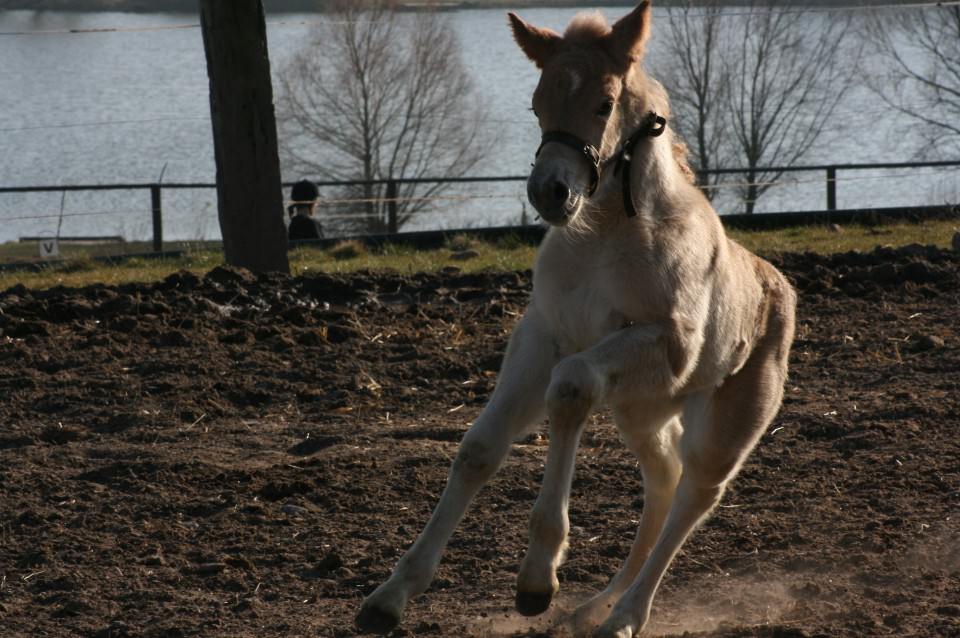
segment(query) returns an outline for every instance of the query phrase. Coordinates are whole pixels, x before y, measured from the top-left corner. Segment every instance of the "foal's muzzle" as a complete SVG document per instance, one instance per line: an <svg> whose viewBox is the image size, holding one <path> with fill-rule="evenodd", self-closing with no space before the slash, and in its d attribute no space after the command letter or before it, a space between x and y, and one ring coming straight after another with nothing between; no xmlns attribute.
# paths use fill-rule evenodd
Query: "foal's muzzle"
<svg viewBox="0 0 960 638"><path fill-rule="evenodd" d="M538 175L536 168L528 180L527 185L528 199L545 221L552 224L563 224L577 211L582 197L570 188L566 179L553 175Z"/></svg>
<svg viewBox="0 0 960 638"><path fill-rule="evenodd" d="M560 131L545 133L536 153L537 161L527 183L528 198L544 220L552 224L563 224L577 212L585 196L589 198L595 191L600 179L600 153L593 147L584 143L572 134ZM578 153L570 162L570 153L566 152L562 162L559 156L556 161L550 161L550 157L541 162L541 153L546 145L554 143ZM589 176L585 177L582 172L584 167L589 167ZM565 153L561 149L557 148L556 152Z"/></svg>

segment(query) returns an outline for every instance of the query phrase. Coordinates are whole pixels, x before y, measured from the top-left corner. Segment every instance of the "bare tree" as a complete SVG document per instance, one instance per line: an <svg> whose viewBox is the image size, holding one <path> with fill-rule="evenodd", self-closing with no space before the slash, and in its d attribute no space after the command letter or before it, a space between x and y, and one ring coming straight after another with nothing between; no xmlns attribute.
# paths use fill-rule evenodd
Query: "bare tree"
<svg viewBox="0 0 960 638"><path fill-rule="evenodd" d="M731 130L737 142L737 154L747 170L745 184L740 190L746 213L753 213L757 200L784 172L775 170L761 170L765 166L790 166L803 158L832 122L830 117L851 86L851 79L856 70L856 52L841 50L853 19L848 15L808 13L787 2L776 0L760 0L749 5L748 14L737 37L740 46L727 49L727 56L734 78L728 98Z"/></svg>
<svg viewBox="0 0 960 638"><path fill-rule="evenodd" d="M450 187L445 183L399 184L395 197L396 219L390 220L390 203L382 200L387 193L385 184L369 184L370 180L463 176L473 169L490 148L484 134L485 115L460 56L459 42L449 22L433 11L399 15L381 0L359 8L355 2L342 2L315 30L308 45L291 60L278 75L281 91L278 106L284 160L288 169L330 180L356 180L365 182L342 192L341 197L362 199L360 207L340 207L337 211L352 213L346 223L333 224L346 231L383 232L397 228L431 205L431 198Z"/></svg>
<svg viewBox="0 0 960 638"><path fill-rule="evenodd" d="M748 11L735 37L738 45L727 49L726 54L733 78L727 99L730 130L736 141L736 154L747 170L745 184L741 189L746 213L753 213L757 199L782 175L782 171L761 169L765 166L789 166L801 159L812 147L825 130L835 109L851 86L851 79L856 70L856 52L843 49L852 21L850 15L809 13L784 0L760 0L739 11Z"/></svg>
<svg viewBox="0 0 960 638"><path fill-rule="evenodd" d="M699 184L709 199L713 200L720 177L707 171L724 168L728 163L731 148L723 143L727 136L724 127L731 68L724 58L722 2L718 0L684 0L669 9L667 18L665 54L669 63L660 74L668 84L673 110L673 125L687 143Z"/></svg>
<svg viewBox="0 0 960 638"><path fill-rule="evenodd" d="M862 73L866 86L890 107L922 124L927 138L927 154L960 152L960 5L936 7L914 7L893 13L877 14L866 22L865 38L873 55L868 59L877 61L879 72Z"/></svg>

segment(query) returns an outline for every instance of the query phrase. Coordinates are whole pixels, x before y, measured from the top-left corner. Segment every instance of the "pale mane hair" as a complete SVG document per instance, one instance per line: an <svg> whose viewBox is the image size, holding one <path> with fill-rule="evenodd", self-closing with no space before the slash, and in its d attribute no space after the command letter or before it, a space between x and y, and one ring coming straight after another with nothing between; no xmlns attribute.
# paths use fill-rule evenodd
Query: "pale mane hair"
<svg viewBox="0 0 960 638"><path fill-rule="evenodd" d="M672 148L674 158L684 176L690 184L696 185L696 176L689 164L688 158L689 153L687 144L680 139L675 133Z"/></svg>

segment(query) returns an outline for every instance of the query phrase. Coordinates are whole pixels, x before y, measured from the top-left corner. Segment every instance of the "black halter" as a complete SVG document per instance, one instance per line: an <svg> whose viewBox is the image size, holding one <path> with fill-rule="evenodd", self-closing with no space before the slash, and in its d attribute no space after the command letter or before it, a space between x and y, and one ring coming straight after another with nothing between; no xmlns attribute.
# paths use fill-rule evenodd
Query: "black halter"
<svg viewBox="0 0 960 638"><path fill-rule="evenodd" d="M630 176L633 148L643 137L659 137L666 129L666 119L654 112L649 112L644 118L637 130L622 142L612 156L606 159L601 159L599 150L576 136L565 131L550 131L543 134L541 143L534 156L538 157L544 145L553 142L563 144L583 155L589 162L591 169L591 181L587 193L588 197L593 195L597 188L604 166L615 160L614 173L623 172L623 202L628 217L634 217L637 213L632 201Z"/></svg>

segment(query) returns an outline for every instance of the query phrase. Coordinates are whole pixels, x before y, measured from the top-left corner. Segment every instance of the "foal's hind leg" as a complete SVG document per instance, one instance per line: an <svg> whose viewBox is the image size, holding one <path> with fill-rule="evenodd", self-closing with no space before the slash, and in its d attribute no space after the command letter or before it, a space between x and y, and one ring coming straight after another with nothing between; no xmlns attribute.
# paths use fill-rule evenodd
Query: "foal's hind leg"
<svg viewBox="0 0 960 638"><path fill-rule="evenodd" d="M666 417L666 424L660 427L645 425L651 418L645 414L633 414L636 410L625 411L617 410L615 416L627 445L638 457L643 478L644 502L640 524L628 556L621 568L604 590L577 608L573 615L572 622L575 635L585 635L608 616L613 605L622 594L632 583L645 562L659 535L671 504L681 473L681 465L678 453L679 440L682 432L679 420L675 415ZM642 406L644 412L648 412L647 406Z"/></svg>
<svg viewBox="0 0 960 638"><path fill-rule="evenodd" d="M531 424L543 416L543 396L555 358L553 340L543 328L538 313L533 309L529 309L513 333L496 387L490 401L463 439L451 470L447 485L436 508L421 535L398 563L391 577L365 600L357 617L357 625L361 630L386 633L398 623L409 598L424 591L432 579L444 548L473 498L500 466L514 440Z"/></svg>
<svg viewBox="0 0 960 638"><path fill-rule="evenodd" d="M786 374L785 352L790 343L786 339L786 348L781 350L774 346L754 353L742 370L728 380L710 395L706 393L688 398L683 417L684 432L681 441L682 475L669 513L657 542L635 581L617 602L608 618L595 633L595 638L630 638L646 624L655 592L668 566L688 536L719 501L726 487L775 415L779 407Z"/></svg>

